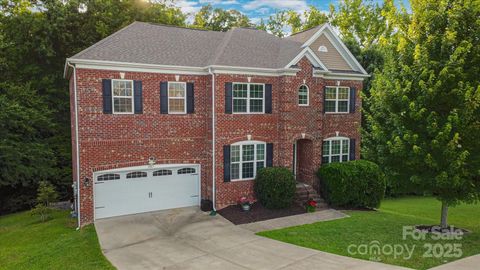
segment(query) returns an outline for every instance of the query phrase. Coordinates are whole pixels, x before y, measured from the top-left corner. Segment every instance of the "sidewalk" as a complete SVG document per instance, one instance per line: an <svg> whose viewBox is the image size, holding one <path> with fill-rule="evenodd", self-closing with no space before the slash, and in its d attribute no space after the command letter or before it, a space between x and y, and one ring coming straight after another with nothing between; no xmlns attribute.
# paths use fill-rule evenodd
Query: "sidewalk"
<svg viewBox="0 0 480 270"><path fill-rule="evenodd" d="M341 212L333 209L327 209L319 211L312 213L307 213L303 214L284 217L262 221L247 224L237 225L242 228L256 233L258 232L277 229L314 223L316 222L325 221L343 218L349 216Z"/></svg>
<svg viewBox="0 0 480 270"><path fill-rule="evenodd" d="M449 263L432 268L429 269L431 270L469 270L480 269L480 255L476 255L465 258Z"/></svg>

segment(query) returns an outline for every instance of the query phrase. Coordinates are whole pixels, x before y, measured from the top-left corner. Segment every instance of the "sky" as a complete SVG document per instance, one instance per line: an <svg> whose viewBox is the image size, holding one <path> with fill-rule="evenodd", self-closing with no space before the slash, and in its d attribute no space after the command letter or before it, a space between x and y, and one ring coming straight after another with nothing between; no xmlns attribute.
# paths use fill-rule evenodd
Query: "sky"
<svg viewBox="0 0 480 270"><path fill-rule="evenodd" d="M310 5L314 6L318 9L327 12L329 11L329 5L332 4L337 5L338 0L175 0L175 5L181 8L184 13L196 13L204 5L210 4L214 7L226 9L235 9L247 15L251 19L253 23L258 23L261 18L266 19L277 10L287 10L291 9L303 13ZM408 6L408 0L395 0L398 2L403 2ZM374 2L384 2L381 0L370 0Z"/></svg>

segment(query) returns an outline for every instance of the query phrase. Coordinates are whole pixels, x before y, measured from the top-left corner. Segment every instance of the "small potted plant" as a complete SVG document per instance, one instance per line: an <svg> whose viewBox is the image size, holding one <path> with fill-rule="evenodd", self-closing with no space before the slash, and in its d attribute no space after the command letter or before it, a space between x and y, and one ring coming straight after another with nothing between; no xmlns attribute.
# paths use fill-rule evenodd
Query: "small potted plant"
<svg viewBox="0 0 480 270"><path fill-rule="evenodd" d="M248 198L244 196L239 199L239 203L242 208L243 211L249 211L251 206L251 203Z"/></svg>
<svg viewBox="0 0 480 270"><path fill-rule="evenodd" d="M312 213L310 212L315 212L317 206L317 202L315 200L311 199L309 199L306 203L306 208L307 212Z"/></svg>

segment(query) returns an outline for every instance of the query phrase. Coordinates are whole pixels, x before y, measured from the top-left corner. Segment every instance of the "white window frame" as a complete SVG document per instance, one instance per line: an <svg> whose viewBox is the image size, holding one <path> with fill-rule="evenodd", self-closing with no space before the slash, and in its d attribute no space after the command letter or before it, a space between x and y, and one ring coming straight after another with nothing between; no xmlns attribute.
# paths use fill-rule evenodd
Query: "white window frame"
<svg viewBox="0 0 480 270"><path fill-rule="evenodd" d="M232 83L232 105L231 103L232 109L232 114L265 114L265 84L259 83L251 83L236 82ZM235 88L234 86L238 84L246 84L247 86L247 97L245 98L236 98L239 99L246 99L247 101L247 111L245 112L235 112L234 109L234 100L235 98L233 92ZM251 99L256 100L260 100L260 98L251 98L250 95L250 86L252 85L262 85L263 87L262 107L262 112L250 112L250 101Z"/></svg>
<svg viewBox="0 0 480 270"><path fill-rule="evenodd" d="M325 101L323 105L326 106L326 101L335 101L335 111L333 112L327 112L325 109L325 113L328 114L346 114L350 113L350 87L344 86L326 86L325 89L325 94L324 92L325 97L324 101ZM335 88L335 99L327 99L326 96L326 88ZM347 101L347 111L345 112L339 112L338 109L339 106L338 105L339 101ZM339 99L339 89L341 88L346 88L348 96L347 99Z"/></svg>
<svg viewBox="0 0 480 270"><path fill-rule="evenodd" d="M186 114L187 112L187 87L186 82L168 81L167 86L167 94L168 110L168 114ZM184 97L170 97L170 95L169 88L170 84L183 84L184 86ZM170 99L183 99L184 101L184 108L183 112L171 112L170 109Z"/></svg>
<svg viewBox="0 0 480 270"><path fill-rule="evenodd" d="M306 84L302 84L298 89L297 102L299 106L309 106L309 88ZM305 104L300 104L300 88L303 86L305 86L307 90L307 103Z"/></svg>
<svg viewBox="0 0 480 270"><path fill-rule="evenodd" d="M259 145L263 145L264 147L264 152L263 167L266 167L267 151L267 146L265 142L261 141L241 141L230 145L231 149L234 146L239 146L240 148L240 160L236 162L232 162L232 151L230 151L230 176L232 176L231 170L233 166L231 165L234 164L239 164L239 178L235 178L235 179L231 177L230 181L238 181L251 180L255 179L257 172L257 162L261 162L263 160L258 160L257 157L257 146ZM254 159L250 161L245 161L245 163L252 163L253 161L253 168L254 172L253 173L253 177L244 178L242 174L242 167L244 162L243 159L243 146L245 146L246 145L254 145Z"/></svg>
<svg viewBox="0 0 480 270"><path fill-rule="evenodd" d="M134 105L135 107L134 100L134 93L135 89L134 88L134 84L133 80L117 79L112 79L111 81L111 85L112 105L112 113L115 114L134 114L135 110ZM132 87L132 94L130 98L132 103L132 108L131 112L116 112L115 109L115 101L114 103L115 98L128 98L128 96L115 96L114 93L114 82L119 82L121 81L126 82L130 82Z"/></svg>
<svg viewBox="0 0 480 270"><path fill-rule="evenodd" d="M335 137L331 137L323 140L323 142L329 141L329 154L327 155L324 154L322 145L322 154L321 161L322 159L322 162L324 157L328 157L328 163L332 163L332 156L339 156L339 162L345 162L341 160L343 155L347 155L347 161L351 160L350 159L350 138L337 136ZM338 141L336 140L340 141L340 154L332 154L332 141ZM347 144L348 150L346 154L343 153L343 140L347 140L348 141Z"/></svg>

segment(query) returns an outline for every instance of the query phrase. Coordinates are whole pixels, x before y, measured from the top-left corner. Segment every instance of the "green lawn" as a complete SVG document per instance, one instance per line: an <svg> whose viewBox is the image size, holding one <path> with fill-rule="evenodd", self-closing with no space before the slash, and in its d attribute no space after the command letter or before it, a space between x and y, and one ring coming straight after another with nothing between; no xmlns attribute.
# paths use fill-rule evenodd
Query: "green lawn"
<svg viewBox="0 0 480 270"><path fill-rule="evenodd" d="M44 223L39 222L38 218L30 216L28 212L21 213L0 217L0 269L114 269L114 268L105 258L101 252L94 227L91 225L85 227L79 231L75 230L76 225L75 220L68 217L68 212L64 211L58 211L53 214L54 218Z"/></svg>
<svg viewBox="0 0 480 270"><path fill-rule="evenodd" d="M302 246L332 253L369 260L370 259L392 264L419 269L425 269L459 259L457 258L444 256L454 244L461 244L462 258L480 253L480 205L461 205L449 210L449 224L468 229L471 233L463 236L462 240L432 240L429 234L425 240L414 240L409 236L406 241L402 239L402 229L404 225L431 224L438 224L440 216L440 203L433 198L421 197L408 197L406 198L384 200L379 211L345 211L351 217L343 219L324 222L259 233L259 235ZM393 247L397 246L399 256L395 259L393 254L387 255L390 251L389 247L385 247L385 252L378 255L365 251L363 244L371 244L366 247L376 246L373 241L378 241L381 248L388 244ZM436 250L430 254L434 257L423 257L427 249L424 244L433 244ZM412 251L412 255L409 259L405 244ZM404 248L402 254L399 244ZM450 249L452 256L456 252ZM349 245L352 252L348 252Z"/></svg>

